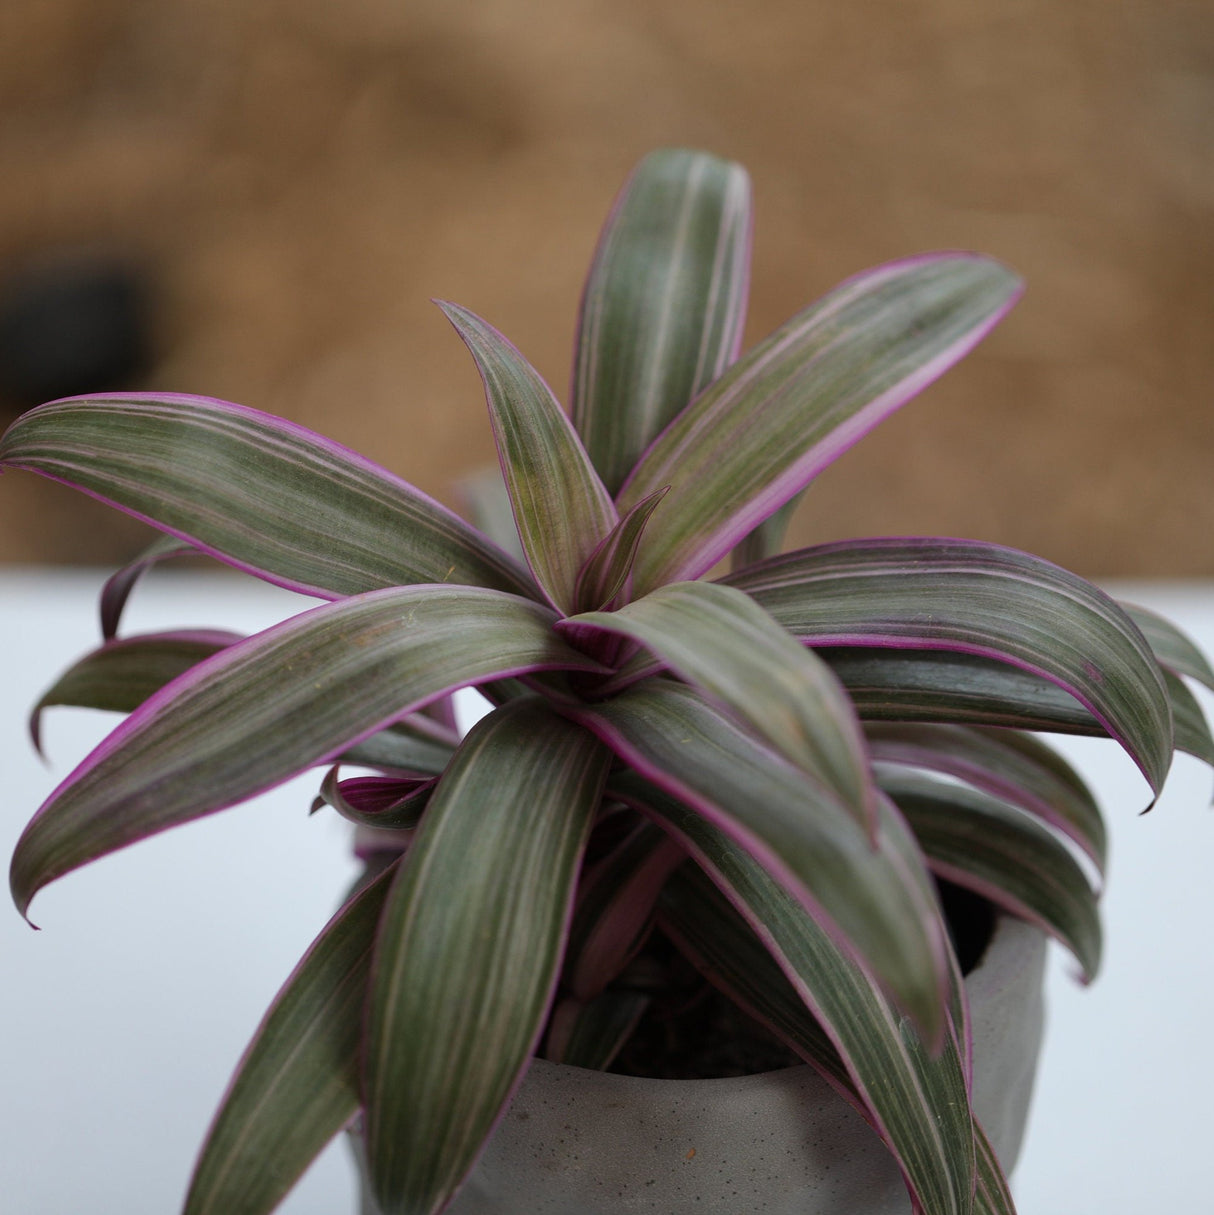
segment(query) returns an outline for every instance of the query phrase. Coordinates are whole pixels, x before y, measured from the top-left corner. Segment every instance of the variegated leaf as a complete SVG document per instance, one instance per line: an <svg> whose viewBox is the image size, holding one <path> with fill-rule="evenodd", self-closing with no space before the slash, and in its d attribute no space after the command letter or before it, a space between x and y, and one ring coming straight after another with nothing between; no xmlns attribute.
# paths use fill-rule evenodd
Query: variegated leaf
<svg viewBox="0 0 1214 1215"><path fill-rule="evenodd" d="M451 582L535 596L535 586L524 569L450 511L373 462L298 425L252 409L204 397L131 393L66 399L32 409L12 425L0 443L0 467L27 469L83 490L236 567L288 588L327 599L402 584Z"/></svg>
<svg viewBox="0 0 1214 1215"><path fill-rule="evenodd" d="M861 436L960 359L995 325L1021 291L1018 278L998 263L969 254L938 254L892 263L856 276L792 319L726 371L673 420L646 451L616 498L622 512L663 485L673 487L663 510L663 527L643 539L635 568L635 592L641 595L666 582L700 576L792 497Z"/></svg>
<svg viewBox="0 0 1214 1215"><path fill-rule="evenodd" d="M1060 840L1023 811L975 789L910 769L880 764L876 766L880 783L906 816L932 867L939 875L983 895L992 902L1041 927L1066 945L1079 961L1089 981L1098 972L1101 954L1101 933L1096 894L1078 862Z"/></svg>
<svg viewBox="0 0 1214 1215"><path fill-rule="evenodd" d="M934 1056L869 978L751 858L709 826L699 833L698 848L712 881L689 865L673 875L663 900L663 916L677 916L676 927L736 983L743 998L822 1070L827 1079L861 1108L893 1150L919 1208L929 1215L968 1215L974 1184L974 1142L967 1087L961 1058L951 1035ZM750 925L750 937L740 932L725 896ZM839 1053L843 1076L823 1041L824 1035Z"/></svg>
<svg viewBox="0 0 1214 1215"><path fill-rule="evenodd" d="M1137 763L1157 793L1169 769L1173 745L1170 705L1159 667L1139 630L1112 599L1085 581L1035 556L996 545L939 538L880 538L823 545L780 556L723 580L751 595L792 633L817 647L835 645L948 649L995 659L1049 679L1085 705Z"/></svg>
<svg viewBox="0 0 1214 1215"><path fill-rule="evenodd" d="M878 831L876 848L836 796L734 725L690 687L651 679L606 702L580 711L578 717L607 741L628 765L684 804L679 821L663 824L682 838L697 829L700 819L707 819L733 839L875 973L899 1003L921 1025L928 1040L937 1040L943 1025L946 945L921 857L903 851L898 824L890 818ZM627 802L621 778L615 778L611 789Z"/></svg>
<svg viewBox="0 0 1214 1215"><path fill-rule="evenodd" d="M1077 843L1103 872L1107 856L1107 834L1103 818L1094 796L1071 766L1051 748L1029 736L1012 731L941 725L916 725L872 724L866 728L872 760L925 769L963 780L1042 819Z"/></svg>
<svg viewBox="0 0 1214 1215"><path fill-rule="evenodd" d="M181 630L110 640L83 657L61 674L35 705L29 719L30 736L36 749L41 753L41 717L45 709L54 706L69 706L130 713L162 687L199 663L240 640L240 635L221 630Z"/></svg>
<svg viewBox="0 0 1214 1215"><path fill-rule="evenodd" d="M147 700L82 762L49 798L19 839L9 876L13 897L23 914L37 889L81 864L157 832L242 801L327 758L450 689L493 677L542 668L597 669L592 661L565 646L552 629L553 614L541 605L496 591L470 587L422 586L387 589L322 605L230 647L199 664Z"/></svg>
<svg viewBox="0 0 1214 1215"><path fill-rule="evenodd" d="M608 489L617 491L640 455L662 428L737 356L745 314L750 252L750 186L744 168L699 151L663 148L643 159L622 191L605 226L583 294L573 378L573 418Z"/></svg>
<svg viewBox="0 0 1214 1215"><path fill-rule="evenodd" d="M468 1172L525 1070L539 1036L557 978L580 857L600 798L611 754L586 731L560 718L535 699L498 709L473 727L441 781L391 891L380 923L367 1028L364 1081L369 1174L381 1215L427 1215L442 1210Z"/></svg>
<svg viewBox="0 0 1214 1215"><path fill-rule="evenodd" d="M848 696L828 667L792 637L748 596L727 586L688 581L661 587L613 612L588 612L562 622L559 628L597 628L639 641L682 677L747 722L783 756L835 791L861 824L871 831L877 814L861 731Z"/></svg>
<svg viewBox="0 0 1214 1215"><path fill-rule="evenodd" d="M475 359L483 381L499 457L519 536L533 574L553 606L565 614L575 610L575 586L584 564L620 521L611 498L600 480L573 427L539 374L505 338L473 313L454 304L442 303L441 307Z"/></svg>
<svg viewBox="0 0 1214 1215"><path fill-rule="evenodd" d="M354 1116L360 1105L358 1065L374 934L393 873L385 872L349 900L321 933L277 995L240 1062L209 1131L191 1180L183 1215L269 1215L323 1148Z"/></svg>

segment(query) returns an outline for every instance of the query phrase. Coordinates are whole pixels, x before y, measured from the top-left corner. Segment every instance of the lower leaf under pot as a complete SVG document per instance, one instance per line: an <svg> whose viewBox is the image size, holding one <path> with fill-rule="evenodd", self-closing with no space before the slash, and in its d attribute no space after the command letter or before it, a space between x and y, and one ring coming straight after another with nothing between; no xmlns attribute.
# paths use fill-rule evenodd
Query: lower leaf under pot
<svg viewBox="0 0 1214 1215"><path fill-rule="evenodd" d="M650 1211L668 1215L737 1215L742 1212L766 1212L770 1215L910 1215L910 1203L893 1159L866 1123L806 1064L757 1074L700 1080L656 1079L580 1069L536 1059L485 1152L448 1211L453 1215L613 1215ZM1035 927L1001 916L979 964L966 978L974 1036L974 1106L1005 1169L1010 1170L1019 1154L1042 1036L1045 939ZM364 1197L363 1215L376 1215L372 1204Z"/></svg>

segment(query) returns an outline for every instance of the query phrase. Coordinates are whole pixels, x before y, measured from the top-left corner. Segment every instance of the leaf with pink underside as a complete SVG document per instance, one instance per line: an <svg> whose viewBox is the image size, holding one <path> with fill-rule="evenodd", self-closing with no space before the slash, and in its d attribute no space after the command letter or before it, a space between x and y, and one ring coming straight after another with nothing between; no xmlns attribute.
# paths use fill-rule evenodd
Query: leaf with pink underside
<svg viewBox="0 0 1214 1215"><path fill-rule="evenodd" d="M337 811L341 816L358 825L380 829L406 829L415 827L428 802L438 777L414 777L368 776L339 779L340 766L333 766L326 775L312 808L314 812L326 805Z"/></svg>
<svg viewBox="0 0 1214 1215"><path fill-rule="evenodd" d="M484 586L532 597L537 593L528 572L457 516L404 481L352 451L298 425L259 411L206 397L131 393L65 399L32 409L11 426L0 443L0 467L30 470L74 487L130 513L228 563L284 587L326 599L404 584L445 582Z"/></svg>
<svg viewBox="0 0 1214 1215"><path fill-rule="evenodd" d="M967 254L936 254L892 263L856 276L796 316L734 364L682 411L651 444L616 497L622 513L662 485L673 486L663 510L663 528L643 539L635 568L635 592L642 595L661 583L700 576L864 434L966 354L996 324L1020 293L1020 281L1008 269L986 258Z"/></svg>
<svg viewBox="0 0 1214 1215"><path fill-rule="evenodd" d="M564 645L552 629L555 614L537 603L479 587L421 586L385 589L317 607L228 648L201 663L151 697L94 750L48 799L18 841L9 878L14 898L23 914L37 889L79 865L165 829L241 802L328 758L455 687L540 668L598 671L596 663Z"/></svg>

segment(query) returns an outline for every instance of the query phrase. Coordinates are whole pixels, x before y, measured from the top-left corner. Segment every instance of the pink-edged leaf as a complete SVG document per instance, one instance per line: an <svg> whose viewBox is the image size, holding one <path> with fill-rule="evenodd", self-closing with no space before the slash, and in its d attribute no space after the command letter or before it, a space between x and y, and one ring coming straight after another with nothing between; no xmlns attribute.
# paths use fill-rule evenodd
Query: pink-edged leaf
<svg viewBox="0 0 1214 1215"><path fill-rule="evenodd" d="M1016 1207L1007 1180L997 1156L982 1126L975 1120L974 1124L977 1168L977 1183L974 1201L973 1215L1016 1215Z"/></svg>
<svg viewBox="0 0 1214 1215"><path fill-rule="evenodd" d="M580 858L599 802L611 754L590 734L534 700L516 702L491 713L474 727L444 774L388 897L378 933L368 1017L364 1081L369 1172L376 1202L383 1215L429 1215L444 1208L475 1161L520 1080L541 1032L559 970Z"/></svg>
<svg viewBox="0 0 1214 1215"><path fill-rule="evenodd" d="M559 629L599 629L638 641L683 678L745 721L779 753L837 793L843 803L869 831L876 824L875 790L869 775L863 734L848 696L827 665L794 638L746 594L716 583L684 582L661 587L613 612L587 612L560 623Z"/></svg>
<svg viewBox="0 0 1214 1215"><path fill-rule="evenodd" d="M386 872L349 899L321 933L277 995L239 1063L204 1143L190 1184L183 1215L269 1215L328 1142L355 1116L359 1106L359 1057L365 1001L376 926L393 873Z"/></svg>
<svg viewBox="0 0 1214 1215"><path fill-rule="evenodd" d="M125 605L136 584L153 565L170 558L198 554L194 546L171 535L162 535L155 540L135 559L114 573L104 584L99 600L100 624L103 638L109 640L116 636Z"/></svg>
<svg viewBox="0 0 1214 1215"><path fill-rule="evenodd" d="M790 632L816 647L835 645L947 649L1005 662L1052 681L1085 705L1137 763L1154 792L1160 790L1170 765L1173 743L1169 698L1157 662L1139 630L1112 599L1079 577L1030 554L986 543L940 538L878 538L821 545L780 556L722 580L752 595Z"/></svg>
<svg viewBox="0 0 1214 1215"><path fill-rule="evenodd" d="M803 498L803 494L798 494L780 507L739 542L730 555L731 569L738 570L775 555L781 551L788 526L797 507Z"/></svg>
<svg viewBox="0 0 1214 1215"><path fill-rule="evenodd" d="M710 983L787 1045L816 1070L870 1122L870 1111L856 1092L834 1042L766 947L737 909L725 897L704 882L702 873L680 874L663 893L658 910L659 928Z"/></svg>
<svg viewBox="0 0 1214 1215"><path fill-rule="evenodd" d="M221 630L179 630L140 635L109 641L87 654L62 673L34 706L29 719L29 730L35 749L41 753L41 716L46 707L69 706L130 713L162 687L200 662L241 639L241 635Z"/></svg>
<svg viewBox="0 0 1214 1215"><path fill-rule="evenodd" d="M606 702L574 712L631 767L688 806L689 823L663 824L683 836L701 817L712 822L756 859L874 973L933 1041L943 1027L947 949L921 858L906 855L889 823L878 831L876 847L836 795L734 725L693 688L654 678Z"/></svg>
<svg viewBox="0 0 1214 1215"><path fill-rule="evenodd" d="M753 858L704 821L695 827L695 851L704 871L686 865L671 877L662 901L664 922L673 918L679 935L693 943L749 1002L840 1090L863 1109L895 1155L917 1205L927 1215L968 1215L975 1181L973 1130L963 1062L951 1033L944 1036L941 1050L932 1053L871 979ZM846 1083L821 1042L821 1032L827 1035L846 1071ZM654 800L654 809L665 817L679 812ZM806 1013L801 1017L789 996L789 984ZM751 935L737 922L738 914L747 921Z"/></svg>
<svg viewBox="0 0 1214 1215"><path fill-rule="evenodd" d="M1214 740L1202 706L1180 677L1165 668L1164 677L1172 708L1175 741L1177 748L1201 759L1209 765L1214 766Z"/></svg>
<svg viewBox="0 0 1214 1215"><path fill-rule="evenodd" d="M437 778L374 776L339 779L340 766L335 765L326 775L313 806L313 811L327 804L343 817L361 826L390 830L407 829L415 827L428 802Z"/></svg>
<svg viewBox="0 0 1214 1215"><path fill-rule="evenodd" d="M1122 607L1142 632L1161 666L1174 672L1194 679L1214 691L1214 672L1205 656L1191 638L1165 618L1152 610L1122 602Z"/></svg>
<svg viewBox="0 0 1214 1215"><path fill-rule="evenodd" d="M981 895L1020 918L1035 923L1064 944L1074 954L1089 982L1099 970L1102 941L1096 894L1082 868L1062 841L1022 810L978 790L913 769L883 764L877 766L880 783L905 815L934 872Z"/></svg>
<svg viewBox="0 0 1214 1215"><path fill-rule="evenodd" d="M1008 730L917 724L872 724L865 728L873 761L919 768L960 779L1037 817L1068 836L1092 859L1102 874L1107 860L1107 831L1097 801L1077 773L1057 752L1034 738Z"/></svg>
<svg viewBox="0 0 1214 1215"><path fill-rule="evenodd" d="M317 607L224 650L201 663L151 697L97 747L51 795L19 839L9 876L13 897L23 914L35 892L54 878L129 843L234 804L270 788L312 764L330 759L361 739L451 689L481 680L536 669L597 670L594 662L565 646L554 632L549 608L487 588L440 586L389 588Z"/></svg>
<svg viewBox="0 0 1214 1215"><path fill-rule="evenodd" d="M574 368L571 414L608 489L617 490L647 446L666 424L737 357L744 323L749 273L751 213L749 178L741 166L698 151L661 148L642 160L623 188L604 227L583 294Z"/></svg>
<svg viewBox="0 0 1214 1215"><path fill-rule="evenodd" d="M533 574L551 603L564 614L574 610L577 576L587 560L619 522L619 516L572 425L545 382L515 347L474 313L446 302L439 304L474 357L482 378L502 469L520 539Z"/></svg>
<svg viewBox="0 0 1214 1215"><path fill-rule="evenodd" d="M827 646L817 651L842 682L863 721L951 723L1107 737L1108 730L1073 696L1043 677L976 655L950 651ZM1175 747L1214 764L1214 743L1200 707L1182 680L1164 667L1164 681L1172 706Z"/></svg>
<svg viewBox="0 0 1214 1215"><path fill-rule="evenodd" d="M373 462L294 423L248 408L205 397L132 393L67 399L41 406L19 417L0 442L0 467L27 469L72 486L121 509L231 565L288 588L327 599L402 584L445 582L484 586L532 597L537 593L527 571L453 513Z"/></svg>
<svg viewBox="0 0 1214 1215"><path fill-rule="evenodd" d="M660 532L649 532L641 543L634 574L638 595L668 581L696 577L708 570L748 533L808 485L813 477L875 425L961 358L996 324L1020 293L1019 279L998 263L970 254L935 254L892 263L856 276L795 317L726 371L671 422L645 453L616 498L622 512L661 486L671 485Z"/></svg>
<svg viewBox="0 0 1214 1215"><path fill-rule="evenodd" d="M982 656L950 651L841 646L827 646L815 651L831 668L843 684L863 721L949 723L1108 736L1094 716L1069 693L1042 677Z"/></svg>
<svg viewBox="0 0 1214 1215"><path fill-rule="evenodd" d="M639 542L649 519L668 491L666 487L656 491L634 506L592 553L579 572L575 588L575 606L578 611L611 610L626 591Z"/></svg>
<svg viewBox="0 0 1214 1215"><path fill-rule="evenodd" d="M587 872L579 888L565 959L563 983L580 1002L590 1002L621 973L643 943L653 922L653 908L667 876L686 856L674 841L651 823L643 822L612 851Z"/></svg>
<svg viewBox="0 0 1214 1215"><path fill-rule="evenodd" d="M638 991L605 991L586 1003L570 997L557 1002L551 1017L544 1057L550 1061L593 1070L605 1070L612 1062L635 1028L651 1002L650 995Z"/></svg>

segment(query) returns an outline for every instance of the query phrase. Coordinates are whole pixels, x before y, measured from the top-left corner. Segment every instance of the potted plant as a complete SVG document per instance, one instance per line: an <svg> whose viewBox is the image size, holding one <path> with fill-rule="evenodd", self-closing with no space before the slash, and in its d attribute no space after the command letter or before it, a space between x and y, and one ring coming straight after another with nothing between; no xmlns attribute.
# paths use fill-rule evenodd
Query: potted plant
<svg viewBox="0 0 1214 1215"><path fill-rule="evenodd" d="M975 345L1016 300L1021 285L1003 265L971 253L919 256L855 276L739 358L750 234L749 186L743 169L700 152L661 151L641 162L610 214L584 291L569 417L520 352L469 310L441 305L480 368L522 561L382 467L289 422L207 397L113 393L51 402L19 418L0 444L0 462L61 480L156 525L166 537L107 583L101 599L104 643L57 680L35 711L70 703L130 712L34 815L13 856L10 885L20 912L46 883L131 842L240 802L313 765L330 765L316 802L357 822L367 873L287 981L243 1057L202 1151L186 1212L268 1213L332 1136L352 1126L364 1158L368 1212L556 1210L537 1178L589 1185L569 1206L610 1211L604 1174L581 1163L585 1143L649 1121L636 1103L658 1090L677 1124L752 1149L757 1106L792 1107L794 1155L814 1156L800 1117L859 1130L891 1166L875 1189L784 1194L788 1210L891 1210L885 1182L900 1175L917 1209L930 1213L1013 1210L997 1154L973 1106L989 1106L1005 1157L1015 1156L1032 1061L981 1077L995 1038L1035 1040L1040 989L1009 986L990 959L1039 979L1042 930L1066 944L1090 977L1100 963L1096 891L1105 851L1100 811L1076 774L1030 730L1102 733L1121 743L1157 792L1176 745L1214 760L1214 742L1182 675L1214 684L1209 667L1178 630L1032 555L970 540L895 537L834 543L777 555L789 509L818 471ZM123 602L144 568L178 552L198 552L327 602L249 638L193 631L118 637ZM602 1073L615 1058L649 1074L700 1075L706 1067L687 1006L744 1044L723 1069L747 1072L803 1059L813 1066L696 1085ZM651 1209L751 1210L730 1178L691 1196L683 1176L652 1182ZM615 1129L558 1132L575 1089L615 1113ZM495 706L464 738L454 729L450 695L476 686ZM502 1150L537 1125L544 1158L504 1164ZM525 1188L513 1199L474 1179L514 1172ZM726 1102L698 1122L670 1096L673 1083L695 1108ZM638 1160L623 1160L617 1174L650 1185ZM707 577L732 552L732 572Z"/></svg>

